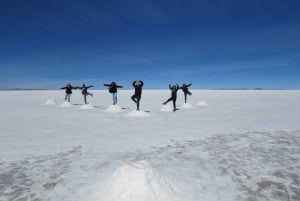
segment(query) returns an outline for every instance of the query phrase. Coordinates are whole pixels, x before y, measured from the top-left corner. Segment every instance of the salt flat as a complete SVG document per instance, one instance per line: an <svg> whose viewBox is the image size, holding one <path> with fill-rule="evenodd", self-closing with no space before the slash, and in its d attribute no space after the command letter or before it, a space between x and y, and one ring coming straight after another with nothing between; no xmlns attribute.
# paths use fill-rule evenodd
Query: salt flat
<svg viewBox="0 0 300 201"><path fill-rule="evenodd" d="M136 113L134 103L130 100L133 90L120 90L118 94L118 106L111 106L111 96L107 91L93 90L94 97L88 97L89 105L83 106L83 98L79 91L74 90L71 99L71 104L64 103L64 91L0 91L1 126L0 131L0 200L50 200L79 201L83 200L122 201L177 201L288 200L300 200L300 91L281 90L243 91L193 90L193 95L188 98L188 104L183 105L183 95L179 90L177 103L179 110L172 112L171 102L167 107L161 104L170 96L169 90L144 90L141 102L141 111Z"/></svg>

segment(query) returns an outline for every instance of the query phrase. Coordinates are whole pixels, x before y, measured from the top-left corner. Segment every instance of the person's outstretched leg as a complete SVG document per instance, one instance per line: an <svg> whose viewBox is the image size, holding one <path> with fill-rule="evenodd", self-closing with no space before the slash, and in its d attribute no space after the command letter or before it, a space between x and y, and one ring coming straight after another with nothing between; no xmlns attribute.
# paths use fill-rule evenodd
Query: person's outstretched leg
<svg viewBox="0 0 300 201"><path fill-rule="evenodd" d="M164 105L168 103L170 101L174 99L171 97L163 103Z"/></svg>
<svg viewBox="0 0 300 201"><path fill-rule="evenodd" d="M187 101L187 93L184 93L185 100L185 104Z"/></svg>

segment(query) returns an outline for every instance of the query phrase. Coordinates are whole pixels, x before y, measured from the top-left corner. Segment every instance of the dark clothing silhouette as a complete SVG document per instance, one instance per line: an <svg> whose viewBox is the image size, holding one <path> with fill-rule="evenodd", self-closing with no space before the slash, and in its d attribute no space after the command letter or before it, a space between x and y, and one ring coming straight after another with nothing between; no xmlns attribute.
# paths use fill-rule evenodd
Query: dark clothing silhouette
<svg viewBox="0 0 300 201"><path fill-rule="evenodd" d="M88 95L92 96L93 98L93 94L88 92L87 89L93 87L93 85L85 86L85 84L83 84L82 87L78 87L80 90L81 88L82 95L84 96L84 100L85 104L87 104L86 97Z"/></svg>
<svg viewBox="0 0 300 201"><path fill-rule="evenodd" d="M109 88L109 93L113 94L112 95L113 101L113 105L117 104L117 88L121 88L124 86L120 86L118 85L114 82L113 82L109 84L105 84L103 85L109 87L108 90Z"/></svg>
<svg viewBox="0 0 300 201"><path fill-rule="evenodd" d="M140 102L142 93L143 81L139 80L137 80L132 83L132 84L135 89L135 91L134 96L133 94L131 98L137 105L137 110L139 110Z"/></svg>
<svg viewBox="0 0 300 201"><path fill-rule="evenodd" d="M74 87L70 84L65 85L67 86L60 88L63 89L67 89L65 91L66 95L64 100L66 101L67 99L69 103L70 101L70 97L72 93L72 89L76 89L79 87Z"/></svg>
<svg viewBox="0 0 300 201"><path fill-rule="evenodd" d="M188 84L187 86L184 82L183 84L180 88L182 89L183 93L184 93L185 103L187 102L187 95L191 96L192 94L188 89L188 87L192 85L193 84Z"/></svg>
<svg viewBox="0 0 300 201"><path fill-rule="evenodd" d="M169 87L170 91L171 89L171 96L168 100L163 103L163 104L167 104L169 101L173 101L173 111L176 111L177 108L176 108L177 92L179 88L178 84L175 84L177 85L173 85L172 88L170 84Z"/></svg>

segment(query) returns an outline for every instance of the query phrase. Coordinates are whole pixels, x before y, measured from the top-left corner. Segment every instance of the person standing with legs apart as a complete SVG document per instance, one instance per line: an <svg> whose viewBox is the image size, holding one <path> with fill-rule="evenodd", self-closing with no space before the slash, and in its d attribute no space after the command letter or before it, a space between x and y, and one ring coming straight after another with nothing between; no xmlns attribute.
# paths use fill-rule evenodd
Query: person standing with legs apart
<svg viewBox="0 0 300 201"><path fill-rule="evenodd" d="M112 94L113 104L114 105L118 104L117 103L117 88L121 88L124 86L120 86L116 84L117 83L113 81L113 82L109 84L105 84L103 85L109 87L109 93L110 93Z"/></svg>
<svg viewBox="0 0 300 201"><path fill-rule="evenodd" d="M70 102L70 98L72 93L72 89L78 89L78 87L73 87L69 82L66 86L61 88L62 89L66 89L65 94L66 92L65 99L63 100Z"/></svg>
<svg viewBox="0 0 300 201"><path fill-rule="evenodd" d="M93 94L88 92L87 89L93 87L93 85L88 86L87 87L84 83L81 88L80 86L80 88L82 92L83 97L84 95L84 100L85 104L87 104L86 97L89 95L93 97Z"/></svg>
<svg viewBox="0 0 300 201"><path fill-rule="evenodd" d="M176 106L177 92L179 88L178 84L175 85L172 86L172 88L170 84L169 87L170 91L171 89L171 96L168 100L163 103L164 105L168 103L168 102L172 100L173 102L173 111L176 111L177 110Z"/></svg>
<svg viewBox="0 0 300 201"><path fill-rule="evenodd" d="M184 94L185 102L186 104L187 100L187 95L191 96L193 94L189 91L188 86L189 88L192 84L191 83L187 85L184 83L183 84L180 88L181 88Z"/></svg>
<svg viewBox="0 0 300 201"><path fill-rule="evenodd" d="M143 81L139 80L137 80L132 83L132 84L135 89L135 93L134 94L131 98L137 105L137 110L139 110L140 101L142 93Z"/></svg>

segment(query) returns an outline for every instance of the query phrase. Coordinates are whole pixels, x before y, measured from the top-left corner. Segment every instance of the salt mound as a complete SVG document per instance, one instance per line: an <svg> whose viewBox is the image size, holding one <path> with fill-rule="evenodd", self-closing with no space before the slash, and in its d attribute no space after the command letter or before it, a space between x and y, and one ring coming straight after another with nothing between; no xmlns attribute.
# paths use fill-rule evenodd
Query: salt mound
<svg viewBox="0 0 300 201"><path fill-rule="evenodd" d="M56 104L56 100L54 99L48 99L45 104L46 105L55 105Z"/></svg>
<svg viewBox="0 0 300 201"><path fill-rule="evenodd" d="M139 117L137 118L147 117L150 115L144 111L138 110L134 110L127 115L130 117Z"/></svg>
<svg viewBox="0 0 300 201"><path fill-rule="evenodd" d="M164 177L160 175L151 168L146 161L140 161L124 165L117 169L110 178L106 181L104 181L105 185L96 196L95 196L97 200L106 201L177 201L176 195L176 191L174 187L169 183L168 183Z"/></svg>
<svg viewBox="0 0 300 201"><path fill-rule="evenodd" d="M193 109L194 108L191 104L187 103L184 104L179 107L182 109Z"/></svg>
<svg viewBox="0 0 300 201"><path fill-rule="evenodd" d="M122 110L120 106L118 105L112 105L110 106L104 111L109 112L114 112L112 113L117 112L121 112Z"/></svg>
<svg viewBox="0 0 300 201"><path fill-rule="evenodd" d="M169 112L173 111L173 108L169 105L163 105L161 109L160 110L160 111L165 112Z"/></svg>
<svg viewBox="0 0 300 201"><path fill-rule="evenodd" d="M205 107L209 105L204 101L199 101L197 104L197 106L201 107Z"/></svg>
<svg viewBox="0 0 300 201"><path fill-rule="evenodd" d="M59 106L62 107L73 107L73 106L70 102L66 101L65 101Z"/></svg>
<svg viewBox="0 0 300 201"><path fill-rule="evenodd" d="M87 104L82 105L82 106L78 109L83 110L95 109L95 107L90 103L89 103Z"/></svg>

